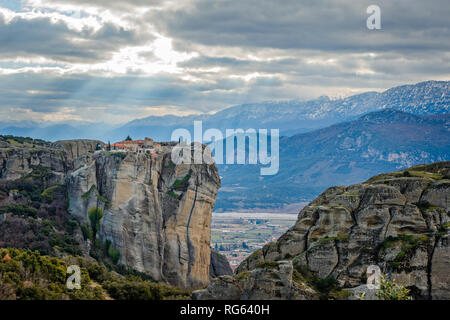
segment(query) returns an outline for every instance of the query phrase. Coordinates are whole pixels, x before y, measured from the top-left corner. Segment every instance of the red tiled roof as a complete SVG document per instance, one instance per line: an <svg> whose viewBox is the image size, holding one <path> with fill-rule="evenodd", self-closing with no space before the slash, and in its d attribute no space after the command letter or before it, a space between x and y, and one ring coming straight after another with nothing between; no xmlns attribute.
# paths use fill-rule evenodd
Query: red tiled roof
<svg viewBox="0 0 450 320"><path fill-rule="evenodd" d="M130 147L126 145L121 143L114 143L116 144L111 144L112 147L123 148L128 148Z"/></svg>
<svg viewBox="0 0 450 320"><path fill-rule="evenodd" d="M144 142L144 140L126 140L118 142L120 144L143 144Z"/></svg>

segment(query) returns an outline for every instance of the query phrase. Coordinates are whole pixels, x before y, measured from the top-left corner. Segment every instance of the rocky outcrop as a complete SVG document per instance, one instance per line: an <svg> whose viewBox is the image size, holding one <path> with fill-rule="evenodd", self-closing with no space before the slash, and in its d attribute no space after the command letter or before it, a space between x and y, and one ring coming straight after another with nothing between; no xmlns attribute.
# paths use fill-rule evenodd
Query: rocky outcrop
<svg viewBox="0 0 450 320"><path fill-rule="evenodd" d="M70 162L89 153L94 153L95 150L100 149L105 145L102 141L97 140L79 139L74 140L60 140L55 142L54 145L62 148L65 152L66 157Z"/></svg>
<svg viewBox="0 0 450 320"><path fill-rule="evenodd" d="M27 147L11 145L5 148L0 148L0 179L5 180L16 180L30 173L37 168L46 168L52 176L54 183L56 183L63 180L66 172L66 161L64 152L59 149L45 147L41 146L33 147Z"/></svg>
<svg viewBox="0 0 450 320"><path fill-rule="evenodd" d="M89 222L88 211L92 208L99 208L103 210L97 234L101 244L110 241L112 247L120 252L119 263L149 275L156 281L162 281L182 288L196 288L203 287L209 283L211 258L210 239L211 214L217 192L220 186L220 179L215 165L200 164L196 165L175 165L171 160L172 144L165 143L157 153L111 152L96 150L105 145L101 142L94 140L78 140L60 141L53 143L25 138L0 136L0 180L9 180L22 179L27 176L45 180L45 189L63 185L68 201L61 200L62 204L68 203L68 210L82 225ZM213 275L224 274L228 271L221 258L213 254ZM91 247L90 240L84 240L80 233L78 239L87 256Z"/></svg>
<svg viewBox="0 0 450 320"><path fill-rule="evenodd" d="M378 290L376 289L368 288L370 287L366 284L353 288L347 290L353 294L347 298L349 299L347 300L380 300L377 296L377 294Z"/></svg>
<svg viewBox="0 0 450 320"><path fill-rule="evenodd" d="M78 168L68 176L68 189L70 201L70 212L82 221L88 221L88 210L99 206L104 212L98 235L102 241L110 240L113 247L120 251L120 263L150 275L155 281L164 281L177 286L187 288L196 288L204 286L209 282L210 254L210 235L211 215L220 181L216 167L212 165L174 165L171 161L171 150L169 146L160 154L156 155L132 153L116 153L98 152L91 156L84 157Z"/></svg>
<svg viewBox="0 0 450 320"><path fill-rule="evenodd" d="M450 211L450 183L449 176L450 162L441 162L428 165L422 165L398 172L376 176L361 184L329 188L302 210L299 214L296 224L275 242L266 245L246 259L236 270L236 279L242 274L255 272L261 265L288 260L299 270L309 270L318 279L336 279L342 288L360 287L366 283L368 265L378 265L383 272L400 282L404 282L416 299L448 299L450 295L449 283L450 251L449 245ZM215 292L212 287L205 289L209 292Z"/></svg>
<svg viewBox="0 0 450 320"><path fill-rule="evenodd" d="M28 138L12 137L5 141L0 141L0 179L5 180L15 180L23 177L31 173L37 169L43 169L48 171L48 175L53 179L52 183L58 183L63 181L67 173L72 169L74 165L80 157L84 157L89 154L93 154L98 145L100 148L105 143L95 140L73 140L59 141L51 143L39 140L35 140Z"/></svg>
<svg viewBox="0 0 450 320"><path fill-rule="evenodd" d="M259 266L253 270L248 272L244 272L235 277L229 276L221 276L212 280L211 284L206 289L193 291L193 300L262 300L273 299L277 300L281 299L298 300L314 300L319 298L313 289L297 279L295 279L293 266L291 261L280 261L266 265Z"/></svg>
<svg viewBox="0 0 450 320"><path fill-rule="evenodd" d="M213 250L211 250L210 267L210 277L213 278L223 275L232 275L233 273L232 269L226 257L223 255Z"/></svg>

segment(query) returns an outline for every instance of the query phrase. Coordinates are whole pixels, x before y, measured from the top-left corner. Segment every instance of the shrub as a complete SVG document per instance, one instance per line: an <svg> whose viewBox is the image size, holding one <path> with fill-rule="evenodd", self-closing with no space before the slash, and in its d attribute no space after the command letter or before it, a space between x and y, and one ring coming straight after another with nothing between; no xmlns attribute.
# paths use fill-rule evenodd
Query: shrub
<svg viewBox="0 0 450 320"><path fill-rule="evenodd" d="M40 195L41 198L47 203L51 203L54 199L54 193L60 190L61 187L59 185L55 185L44 190Z"/></svg>
<svg viewBox="0 0 450 320"><path fill-rule="evenodd" d="M77 220L74 219L70 219L67 223L68 230L72 233L75 231L78 226L79 225Z"/></svg>
<svg viewBox="0 0 450 320"><path fill-rule="evenodd" d="M385 275L382 275L380 281L380 288L376 295L380 300L409 300L413 299L409 296L410 290L405 287L404 284L396 284L395 280L391 280L387 279Z"/></svg>
<svg viewBox="0 0 450 320"><path fill-rule="evenodd" d="M0 214L2 214L10 212L16 215L27 217L37 217L38 211L38 210L34 208L27 205L19 204L11 204L0 207Z"/></svg>
<svg viewBox="0 0 450 320"><path fill-rule="evenodd" d="M424 200L422 200L416 203L414 203L421 211L422 209L422 211L427 209L431 207L431 205L428 201Z"/></svg>
<svg viewBox="0 0 450 320"><path fill-rule="evenodd" d="M69 264L65 261L60 259L43 255L36 251L17 249L0 249L0 295L8 295L4 298L26 300L49 300L72 299L104 299L103 290L100 288L94 288L89 284L90 280L89 275L86 270L82 268L81 273L81 290L69 290L66 286L66 272ZM1 261L7 254L9 257L8 261ZM6 285L6 292L2 287Z"/></svg>
<svg viewBox="0 0 450 320"><path fill-rule="evenodd" d="M117 264L120 258L120 251L115 248L111 246L109 246L108 253L108 255L112 260L114 264Z"/></svg>
<svg viewBox="0 0 450 320"><path fill-rule="evenodd" d="M294 262L294 267L296 272L297 271L299 276L306 282L311 285L313 285L316 278L313 271L306 265L305 264L301 264Z"/></svg>
<svg viewBox="0 0 450 320"><path fill-rule="evenodd" d="M81 225L81 229L83 236L84 240L86 240L88 239L92 240L93 236L92 231L92 229L90 228L88 223Z"/></svg>
<svg viewBox="0 0 450 320"><path fill-rule="evenodd" d="M183 189L187 186L187 182L188 182L191 176L190 174L187 174L183 179L179 180L178 179L174 182L172 187L175 189Z"/></svg>
<svg viewBox="0 0 450 320"><path fill-rule="evenodd" d="M112 298L119 300L160 300L166 298L180 297L185 299L189 297L190 293L188 291L184 291L177 288L167 286L163 284L150 282L151 281L142 281L139 279L132 277L126 277L128 278L112 281L107 281L103 283L104 288L106 289Z"/></svg>
<svg viewBox="0 0 450 320"><path fill-rule="evenodd" d="M267 269L273 269L278 268L278 263L273 261L261 261L263 262L258 263L256 267L258 268Z"/></svg>
<svg viewBox="0 0 450 320"><path fill-rule="evenodd" d="M88 215L92 229L93 237L92 237L95 241L97 232L100 228L100 220L102 219L103 215L103 210L100 208L96 207L92 207L88 212Z"/></svg>
<svg viewBox="0 0 450 320"><path fill-rule="evenodd" d="M329 276L325 278L319 278L314 281L314 285L319 292L323 293L327 293L333 290L339 289L338 288L338 282L332 275Z"/></svg>
<svg viewBox="0 0 450 320"><path fill-rule="evenodd" d="M96 190L96 185L91 185L91 186L88 191L84 193L81 197L84 199L86 199L91 193L92 192Z"/></svg>
<svg viewBox="0 0 450 320"><path fill-rule="evenodd" d="M126 152L113 152L109 154L112 154L110 155L117 158L121 160L126 159L124 158L128 155L127 154Z"/></svg>
<svg viewBox="0 0 450 320"><path fill-rule="evenodd" d="M172 190L170 190L167 192L168 194L169 195L173 198L176 199L178 199L177 193L176 195Z"/></svg>
<svg viewBox="0 0 450 320"><path fill-rule="evenodd" d="M175 167L175 165L171 160L168 165L164 166L164 168L170 169Z"/></svg>

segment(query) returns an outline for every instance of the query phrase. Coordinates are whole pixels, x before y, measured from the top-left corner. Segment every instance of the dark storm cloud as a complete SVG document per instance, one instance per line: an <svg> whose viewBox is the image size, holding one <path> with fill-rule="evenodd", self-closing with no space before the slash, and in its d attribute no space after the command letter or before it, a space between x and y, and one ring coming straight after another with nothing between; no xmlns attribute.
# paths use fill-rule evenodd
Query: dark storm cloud
<svg viewBox="0 0 450 320"><path fill-rule="evenodd" d="M86 26L80 31L74 29L69 27L66 22L62 21L53 22L50 17L36 17L27 19L20 16L14 17L11 21L7 21L6 17L0 11L0 58L15 58L18 56L33 57L40 56L57 61L74 62L96 62L107 59L111 56L112 53L125 46L138 44L140 41L152 39L148 34L144 38L135 31L126 30L119 26L109 23L104 23L99 30L95 30Z"/></svg>
<svg viewBox="0 0 450 320"><path fill-rule="evenodd" d="M213 66L236 67L241 67L251 65L251 61L238 59L229 57L219 57L199 56L201 57L194 58L180 64L180 66L191 68L194 67Z"/></svg>
<svg viewBox="0 0 450 320"><path fill-rule="evenodd" d="M295 0L277 1L246 0L238 1L221 1L199 0L187 9L161 12L150 12L150 16L155 18L156 25L167 34L180 40L184 45L197 44L212 46L229 46L292 49L316 49L330 51L367 51L442 49L449 50L450 27L449 23L450 9L446 0L423 1L375 1L381 7L382 31L371 31L366 28L366 9L374 1L343 1L311 0L299 1Z"/></svg>

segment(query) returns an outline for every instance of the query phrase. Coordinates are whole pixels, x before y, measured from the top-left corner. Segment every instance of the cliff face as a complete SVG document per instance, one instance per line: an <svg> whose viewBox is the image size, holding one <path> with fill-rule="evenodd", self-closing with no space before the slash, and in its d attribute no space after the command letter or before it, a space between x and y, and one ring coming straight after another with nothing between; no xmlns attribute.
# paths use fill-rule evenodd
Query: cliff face
<svg viewBox="0 0 450 320"><path fill-rule="evenodd" d="M241 279L233 288L240 288L241 298L245 298L242 290L248 278L258 281L255 274L269 265L277 269L280 263L291 265L300 273L310 272L320 279L332 276L344 287L356 287L366 283L366 270L369 265L378 265L383 273L390 275L399 282L405 282L415 298L450 299L450 275L448 271L450 267L450 243L449 239L450 223L450 161L412 167L407 170L376 176L362 184L329 188L300 212L296 224L275 242L267 245L255 252L238 267L235 280ZM206 290L197 292L194 297L201 299L217 296L220 287L226 282L230 287L230 281L220 277ZM292 275L285 285L292 287L295 279ZM262 292L256 285L250 292L254 295Z"/></svg>
<svg viewBox="0 0 450 320"><path fill-rule="evenodd" d="M233 273L232 269L226 257L223 255L213 250L211 250L210 267L210 278L212 279L219 276L224 275L232 275Z"/></svg>
<svg viewBox="0 0 450 320"><path fill-rule="evenodd" d="M26 176L41 181L44 189L54 190L53 186L63 186L61 196L68 195L68 211L82 224L88 222L88 209L100 207L104 212L97 235L101 242L110 241L112 247L120 252L120 263L151 276L154 280L167 282L173 285L186 288L196 288L207 285L210 278L210 236L211 214L215 201L215 197L220 186L220 179L215 165L176 165L171 162L171 146L164 145L160 154L96 152L96 147L104 145L101 141L83 140L59 141L55 143L19 138L13 138L18 140L0 141L0 181L22 181ZM84 241L79 230L75 235L86 255L92 245L89 240ZM5 201L17 202L12 193L5 190ZM62 206L66 202L61 200Z"/></svg>
<svg viewBox="0 0 450 320"><path fill-rule="evenodd" d="M55 183L63 181L66 175L72 168L77 159L95 151L97 145L102 146L103 142L95 140L72 140L58 141L54 143L50 143L43 141L26 138L19 138L15 137L8 140L0 140L0 180L14 180L19 179L26 175L31 173L35 168L46 168L53 177Z"/></svg>
<svg viewBox="0 0 450 320"><path fill-rule="evenodd" d="M55 181L63 181L66 170L66 163L64 155L61 150L42 147L32 148L11 147L9 148L0 148L0 179L5 180L13 180L18 179L33 171L33 168L40 167L48 168L53 174Z"/></svg>
<svg viewBox="0 0 450 320"><path fill-rule="evenodd" d="M206 289L198 290L193 292L192 297L195 300L316 300L320 297L315 290L300 279L296 277L296 272L291 261L280 261L266 264L261 264L250 271L242 272L236 276L224 275L214 278Z"/></svg>
<svg viewBox="0 0 450 320"><path fill-rule="evenodd" d="M174 165L171 161L170 148L166 148L161 155L152 155L132 153L124 154L109 154L101 152L86 157L75 166L74 170L68 177L68 190L70 201L70 212L82 220L88 220L88 209L99 206L104 210L104 216L101 221L99 236L102 241L110 240L113 246L120 251L120 262L137 270L148 274L158 281L166 281L174 285L187 288L195 288L203 286L209 282L211 214L220 182L216 167L204 165Z"/></svg>
<svg viewBox="0 0 450 320"><path fill-rule="evenodd" d="M97 140L77 139L75 140L60 140L55 142L54 145L63 149L65 153L65 156L69 163L87 154L92 153L99 147L102 148L105 144L101 141Z"/></svg>

